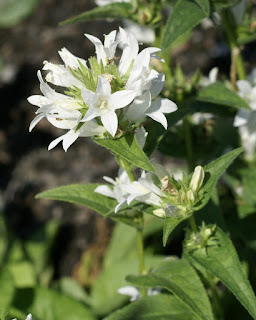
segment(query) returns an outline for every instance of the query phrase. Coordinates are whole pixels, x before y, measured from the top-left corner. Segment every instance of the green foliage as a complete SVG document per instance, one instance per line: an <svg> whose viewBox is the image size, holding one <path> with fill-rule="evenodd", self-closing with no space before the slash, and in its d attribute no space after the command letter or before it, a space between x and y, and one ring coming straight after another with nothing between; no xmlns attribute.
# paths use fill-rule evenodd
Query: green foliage
<svg viewBox="0 0 256 320"><path fill-rule="evenodd" d="M191 30L202 20L209 15L209 0L199 0L195 1L185 0L178 0L178 1L169 17L166 25L162 43L162 50L166 50L169 47L178 39L186 33Z"/></svg>
<svg viewBox="0 0 256 320"><path fill-rule="evenodd" d="M14 308L22 310L26 313L30 312L36 320L42 320L46 319L53 320L60 320L66 318L73 320L79 320L83 319L90 320L96 320L96 319L85 305L53 290L41 287L37 287L33 289L28 289L18 290L15 295Z"/></svg>
<svg viewBox="0 0 256 320"><path fill-rule="evenodd" d="M125 18L130 19L131 15L132 7L130 3L112 3L101 7L97 7L89 11L79 14L79 15L61 22L61 25L75 23L80 22L97 19L116 18L116 19Z"/></svg>
<svg viewBox="0 0 256 320"><path fill-rule="evenodd" d="M246 101L243 99L233 91L227 88L224 84L220 82L216 82L209 86L202 88L199 92L197 99L200 101L208 102L230 107L241 108L250 109L250 108Z"/></svg>
<svg viewBox="0 0 256 320"><path fill-rule="evenodd" d="M143 169L149 171L153 172L154 170L149 160L138 144L134 133L128 133L116 139L110 139L106 138L102 139L93 139L96 143L108 149L116 155L121 157L138 167Z"/></svg>
<svg viewBox="0 0 256 320"><path fill-rule="evenodd" d="M87 206L89 208L98 212L103 215L106 215L113 210L117 202L113 199L104 196L94 192L95 188L100 184L89 184L85 185L71 185L60 187L43 192L38 194L35 198L45 198L55 200L65 201L78 204Z"/></svg>
<svg viewBox="0 0 256 320"><path fill-rule="evenodd" d="M148 274L144 276L128 276L127 280L135 285L149 288L160 287L168 290L171 292L191 310L198 318L207 320L214 319L208 297L201 281L194 269L184 260L171 260L162 262L158 267L154 269Z"/></svg>
<svg viewBox="0 0 256 320"><path fill-rule="evenodd" d="M248 311L255 320L256 318L256 301L254 293L245 275L235 249L229 238L221 229L217 228L215 235L214 234L216 244L208 247L206 251L204 249L188 250L189 256L199 264L216 277L220 279L227 288L229 288L236 297Z"/></svg>
<svg viewBox="0 0 256 320"><path fill-rule="evenodd" d="M154 296L150 296L135 302L113 313L109 316L103 319L106 320L129 320L133 319L140 320L184 320L198 320L199 318L180 300L173 296L165 294L159 294Z"/></svg>
<svg viewBox="0 0 256 320"><path fill-rule="evenodd" d="M39 1L40 0L0 0L0 27L4 28L8 28L13 26L20 22L30 14L32 13Z"/></svg>

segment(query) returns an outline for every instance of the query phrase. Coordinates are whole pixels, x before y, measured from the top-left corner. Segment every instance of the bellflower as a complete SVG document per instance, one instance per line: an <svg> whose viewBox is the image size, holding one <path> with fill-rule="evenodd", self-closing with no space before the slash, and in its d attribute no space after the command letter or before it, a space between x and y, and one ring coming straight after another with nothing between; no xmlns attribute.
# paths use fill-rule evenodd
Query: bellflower
<svg viewBox="0 0 256 320"><path fill-rule="evenodd" d="M241 97L245 99L251 108L251 110L242 108L238 111L235 117L234 122L234 127L239 127L239 131L241 139L241 141L245 151L245 154L248 160L252 160L254 156L256 149L256 132L255 128L256 122L256 86L251 85L250 81L244 80L237 81L238 92Z"/></svg>
<svg viewBox="0 0 256 320"><path fill-rule="evenodd" d="M144 49L140 53L138 42L133 35L120 28L119 36L115 30L105 36L104 42L94 36L86 34L85 35L95 46L96 57L91 57L87 61L74 55L65 48L58 52L64 64L55 64L45 61L43 69L47 74L44 81L40 71L37 71L42 95L35 95L28 98L29 102L38 107L35 119L31 122L30 132L42 118L46 118L52 125L69 131L56 139L48 146L50 150L62 141L65 151L79 137L85 137L100 136L109 134L113 137L128 130L135 130L147 116L160 123L167 129L167 121L164 114L177 110L176 104L167 99L158 98L164 84L164 75L151 69L150 62L160 49L152 47ZM122 47L120 61L116 54L116 48L119 43ZM57 92L50 87L47 82L59 87L61 92Z"/></svg>

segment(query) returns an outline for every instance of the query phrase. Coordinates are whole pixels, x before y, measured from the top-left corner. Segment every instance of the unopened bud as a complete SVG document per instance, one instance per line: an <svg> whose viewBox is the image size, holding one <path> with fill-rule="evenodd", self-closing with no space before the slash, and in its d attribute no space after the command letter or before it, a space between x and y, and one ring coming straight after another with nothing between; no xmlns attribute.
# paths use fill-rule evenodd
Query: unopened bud
<svg viewBox="0 0 256 320"><path fill-rule="evenodd" d="M205 175L204 170L201 166L197 166L194 170L194 171L190 184L190 189L192 190L194 194L198 192L201 187L203 183L204 177Z"/></svg>
<svg viewBox="0 0 256 320"><path fill-rule="evenodd" d="M166 215L165 211L161 208L153 210L153 214L161 218L165 218L166 216Z"/></svg>
<svg viewBox="0 0 256 320"><path fill-rule="evenodd" d="M187 193L187 197L190 202L193 203L195 201L195 197L193 191L190 189Z"/></svg>

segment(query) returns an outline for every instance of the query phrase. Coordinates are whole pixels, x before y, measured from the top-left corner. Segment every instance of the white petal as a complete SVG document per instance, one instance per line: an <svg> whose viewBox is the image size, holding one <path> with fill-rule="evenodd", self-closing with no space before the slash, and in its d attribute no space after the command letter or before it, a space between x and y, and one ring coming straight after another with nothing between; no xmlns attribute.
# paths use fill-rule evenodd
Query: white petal
<svg viewBox="0 0 256 320"><path fill-rule="evenodd" d="M53 149L58 143L64 139L64 136L67 134L65 134L59 137L54 140L49 144L48 149L49 150Z"/></svg>
<svg viewBox="0 0 256 320"><path fill-rule="evenodd" d="M108 132L114 137L116 133L118 125L118 121L116 113L114 111L112 112L108 112L102 115L101 114L101 119L102 123Z"/></svg>
<svg viewBox="0 0 256 320"><path fill-rule="evenodd" d="M71 130L64 136L63 141L63 148L66 152L68 148L76 141L79 136L79 133L74 131L75 130Z"/></svg>
<svg viewBox="0 0 256 320"><path fill-rule="evenodd" d="M49 104L50 100L45 97L41 95L33 95L27 98L28 102L39 107L41 107L41 106Z"/></svg>
<svg viewBox="0 0 256 320"><path fill-rule="evenodd" d="M131 90L123 90L115 92L111 95L108 102L111 109L119 109L124 107L131 103L134 98L135 98L136 92L135 92Z"/></svg>
<svg viewBox="0 0 256 320"><path fill-rule="evenodd" d="M106 130L103 125L98 125L96 121L92 120L87 122L78 130L79 134L79 136L84 137L99 136L103 135L106 131Z"/></svg>
<svg viewBox="0 0 256 320"><path fill-rule="evenodd" d="M168 126L167 120L163 113L162 113L158 111L154 111L156 112L151 112L146 114L154 120L162 124L165 129L167 130L167 126Z"/></svg>
<svg viewBox="0 0 256 320"><path fill-rule="evenodd" d="M99 76L98 79L97 89L97 93L104 96L106 95L107 96L111 95L111 88L110 84L107 79L104 78Z"/></svg>
<svg viewBox="0 0 256 320"><path fill-rule="evenodd" d="M25 320L32 320L32 315L30 314L28 314Z"/></svg>
<svg viewBox="0 0 256 320"><path fill-rule="evenodd" d="M246 109L242 109L241 107L237 113L234 119L234 127L239 127L245 125L248 121L250 117L251 111Z"/></svg>
<svg viewBox="0 0 256 320"><path fill-rule="evenodd" d="M140 97L136 97L132 104L130 105L126 114L126 115L131 122L136 122L142 120L146 115L146 111L149 109L151 101L151 96L149 91L145 91Z"/></svg>
<svg viewBox="0 0 256 320"><path fill-rule="evenodd" d="M163 88L164 83L165 79L165 75L163 73L157 74L155 72L153 73L154 77L151 82L150 92L151 92L152 99L153 99L159 95ZM152 73L153 69L151 72ZM148 83L148 78L147 81Z"/></svg>
<svg viewBox="0 0 256 320"><path fill-rule="evenodd" d="M141 148L142 150L144 146L146 141L146 138L148 134L144 128L145 127L139 127L137 130L136 134L135 135L136 139L138 143Z"/></svg>
<svg viewBox="0 0 256 320"><path fill-rule="evenodd" d="M236 82L239 92L243 97L250 94L252 89L252 87L250 83L248 82L250 81L244 80L239 80Z"/></svg>
<svg viewBox="0 0 256 320"><path fill-rule="evenodd" d="M117 290L118 292L119 293L123 295L127 295L131 297L131 301L133 301L137 300L140 296L140 292L135 287L131 286L124 286L126 287L122 287Z"/></svg>
<svg viewBox="0 0 256 320"><path fill-rule="evenodd" d="M110 197L115 199L115 195L113 191L107 186L105 185L100 185L102 186L98 186L94 191L95 192L101 194L105 196Z"/></svg>
<svg viewBox="0 0 256 320"><path fill-rule="evenodd" d="M102 59L103 65L106 65L107 61L107 59L103 44L102 43L98 38L88 34L85 34L85 35L95 46L97 58L97 62L98 60L99 64Z"/></svg>
<svg viewBox="0 0 256 320"><path fill-rule="evenodd" d="M218 71L219 71L217 67L215 67L211 69L209 73L209 82L211 83L215 83L217 81Z"/></svg>
<svg viewBox="0 0 256 320"><path fill-rule="evenodd" d="M75 69L80 67L79 62L85 67L87 68L87 64L86 60L80 58L74 55L68 50L66 48L62 48L59 52L59 54L61 58L65 64L66 67L71 67L69 68Z"/></svg>
<svg viewBox="0 0 256 320"><path fill-rule="evenodd" d="M33 119L29 127L29 132L31 132L36 125L41 119L45 117L45 114L41 113Z"/></svg>

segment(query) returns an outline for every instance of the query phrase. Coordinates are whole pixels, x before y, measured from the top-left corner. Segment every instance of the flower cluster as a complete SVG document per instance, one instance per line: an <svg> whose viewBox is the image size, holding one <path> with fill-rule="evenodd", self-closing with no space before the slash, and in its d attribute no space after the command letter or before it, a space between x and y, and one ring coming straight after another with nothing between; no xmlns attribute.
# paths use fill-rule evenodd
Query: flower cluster
<svg viewBox="0 0 256 320"><path fill-rule="evenodd" d="M241 80L237 81L237 86L239 95L246 100L252 110L242 108L238 111L235 117L234 122L234 127L239 127L239 131L241 139L241 141L245 151L245 154L248 160L252 160L254 156L256 149L256 132L255 128L256 120L256 76L254 71L248 78L248 80Z"/></svg>
<svg viewBox="0 0 256 320"><path fill-rule="evenodd" d="M129 205L135 200L154 207L153 213L161 218L168 216L172 217L174 216L190 214L193 212L193 206L201 199L199 192L204 180L204 169L200 166L196 167L191 178L187 177L183 174L183 180L177 180L172 176L159 164L154 164L155 172L157 173L152 173L143 171L138 181L130 181L126 172L120 168L118 177L114 180L108 177L103 178L114 186L104 185L98 186L94 192L116 199L118 203L115 209L116 213L123 205L127 204Z"/></svg>
<svg viewBox="0 0 256 320"><path fill-rule="evenodd" d="M120 28L119 33L113 31L106 35L103 43L97 38L88 34L84 35L95 45L96 57L89 58L88 62L75 56L64 48L58 52L65 65L58 65L45 61L43 69L48 71L45 83L39 70L38 75L42 95L29 96L28 101L39 108L35 111L37 115L30 125L30 131L44 117L55 126L69 131L62 136L57 138L49 145L49 149L53 148L62 140L65 152L78 137L102 136L109 134L113 137L128 130L135 130L147 116L160 123L167 129L167 120L163 113L170 113L177 109L176 104L167 99L158 98L164 84L164 74L159 73L150 67L150 58L156 58L156 54L160 49L152 47L147 48L139 52L138 42L133 35ZM62 93L55 92L47 83L62 87ZM118 44L123 49L120 58L115 54Z"/></svg>

